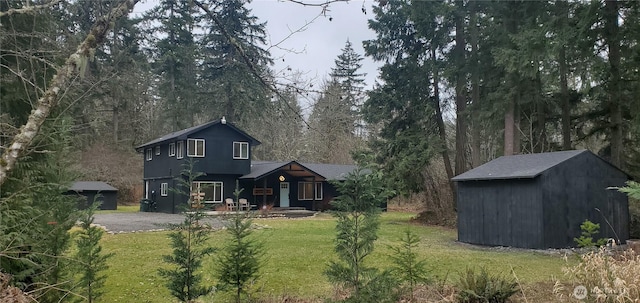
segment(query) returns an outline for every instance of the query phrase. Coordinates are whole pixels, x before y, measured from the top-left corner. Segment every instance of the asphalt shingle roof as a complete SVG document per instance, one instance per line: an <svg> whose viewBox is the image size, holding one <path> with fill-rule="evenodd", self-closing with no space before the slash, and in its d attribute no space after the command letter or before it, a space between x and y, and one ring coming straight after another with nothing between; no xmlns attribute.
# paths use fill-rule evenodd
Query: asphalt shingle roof
<svg viewBox="0 0 640 303"><path fill-rule="evenodd" d="M117 189L104 182L96 181L75 181L68 190L79 192L86 191L117 191Z"/></svg>
<svg viewBox="0 0 640 303"><path fill-rule="evenodd" d="M301 165L328 180L344 180L347 175L356 169L355 165L322 164L315 163L298 163ZM295 161L278 162L260 161L252 161L251 169L250 173L241 177L241 179L252 179L259 178L270 173Z"/></svg>
<svg viewBox="0 0 640 303"><path fill-rule="evenodd" d="M507 156L502 156L483 165L452 178L453 181L480 180L505 179L528 178L534 178L549 169L571 158L588 151L586 150L574 150L570 151L565 151L531 154Z"/></svg>
<svg viewBox="0 0 640 303"><path fill-rule="evenodd" d="M191 134L211 126L221 123L221 120L214 120L203 124L185 129L167 134L159 138L155 139L136 147L136 151L142 149L148 146L151 146L163 142L187 136ZM261 143L259 141L238 128L229 122L223 123L227 125L233 129L249 139L252 145L257 145Z"/></svg>
<svg viewBox="0 0 640 303"><path fill-rule="evenodd" d="M301 163L301 164L326 178L328 180L345 180L346 176L358 167L354 165L348 165L326 164L321 164Z"/></svg>

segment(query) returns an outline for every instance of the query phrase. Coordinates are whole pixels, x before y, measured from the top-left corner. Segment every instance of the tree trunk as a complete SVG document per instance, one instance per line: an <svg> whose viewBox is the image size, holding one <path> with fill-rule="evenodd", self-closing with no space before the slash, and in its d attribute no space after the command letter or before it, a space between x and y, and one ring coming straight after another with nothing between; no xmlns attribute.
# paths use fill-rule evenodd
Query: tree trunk
<svg viewBox="0 0 640 303"><path fill-rule="evenodd" d="M107 16L96 21L92 27L89 33L74 53L70 55L63 66L59 68L42 96L38 99L34 109L29 116L26 123L20 128L20 132L12 138L10 143L5 146L0 161L0 187L7 179L9 174L13 169L21 156L26 152L39 132L42 125L45 121L53 108L57 105L60 95L65 93L68 85L74 80L80 67L84 64L88 64L89 57L95 50L100 45L104 42L113 22L123 16L128 14L139 0L125 0L112 10Z"/></svg>
<svg viewBox="0 0 640 303"><path fill-rule="evenodd" d="M456 32L455 39L456 43L455 47L456 59L456 119L456 149L455 174L458 175L466 171L467 158L466 156L467 134L466 99L465 89L466 87L466 73L464 72L465 58L464 17L463 19L464 7L463 1L456 1L457 10L455 14Z"/></svg>
<svg viewBox="0 0 640 303"><path fill-rule="evenodd" d="M114 144L118 144L119 139L118 135L119 131L119 110L117 106L114 106L112 110L112 116L113 132L113 136Z"/></svg>
<svg viewBox="0 0 640 303"><path fill-rule="evenodd" d="M514 146L515 128L515 99L511 99L507 107L504 118L504 155L507 156L514 155L514 150L515 150Z"/></svg>
<svg viewBox="0 0 640 303"><path fill-rule="evenodd" d="M470 4L472 9L470 19L470 32L471 54L473 67L471 76L472 90L472 101L474 112L481 112L480 88L479 86L480 80L480 72L478 46L479 35L477 21L477 8L479 2L475 1ZM477 167L482 164L481 155L481 134L480 119L479 115L470 115L472 118L473 124L471 128L471 159L472 167Z"/></svg>
<svg viewBox="0 0 640 303"><path fill-rule="evenodd" d="M563 150L572 150L571 141L571 128L570 105L567 76L568 72L567 70L566 49L563 43L560 47L558 60L560 77L561 106L562 110L561 120L562 126L563 146ZM556 3L560 16L561 23L560 27L564 30L566 29L568 21L568 7L566 1L557 1Z"/></svg>
<svg viewBox="0 0 640 303"><path fill-rule="evenodd" d="M618 12L618 5L617 1L605 1L604 18L605 34L604 38L608 47L609 71L608 87L607 87L611 124L611 163L616 166L622 168L623 162L622 158L623 148L622 102L620 92L620 64L621 58L619 37Z"/></svg>
<svg viewBox="0 0 640 303"><path fill-rule="evenodd" d="M536 63L535 66L537 70L535 79L534 84L535 89L536 113L536 130L535 135L536 137L534 142L536 143L534 151L538 153L544 152L547 141L546 140L546 107L544 101L542 97L542 82L539 69L538 63Z"/></svg>
<svg viewBox="0 0 640 303"><path fill-rule="evenodd" d="M442 142L441 154L442 156L447 176L452 192L455 192L454 184L451 180L454 176L451 163L449 156L449 150L447 145L445 124L444 123L442 113L440 106L439 85L439 73L438 68L436 62L436 52L435 48L431 48L431 56L433 63L433 78L434 100L434 105L436 113L436 122L438 127L438 131L439 137Z"/></svg>
<svg viewBox="0 0 640 303"><path fill-rule="evenodd" d="M449 150L447 145L446 130L440 105L439 82L439 73L435 48L431 48L431 59L433 63L433 78L434 100L434 105L436 113L436 121L438 128L439 137L442 143L441 154L443 160L449 186L452 194L451 208L455 213L457 202L455 183L451 180L454 176L454 175L449 155Z"/></svg>

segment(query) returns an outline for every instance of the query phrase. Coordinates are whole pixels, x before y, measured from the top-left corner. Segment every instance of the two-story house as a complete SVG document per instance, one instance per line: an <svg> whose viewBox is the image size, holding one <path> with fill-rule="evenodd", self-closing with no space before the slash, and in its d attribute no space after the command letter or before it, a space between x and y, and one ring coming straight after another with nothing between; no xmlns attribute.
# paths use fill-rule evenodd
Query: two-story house
<svg viewBox="0 0 640 303"><path fill-rule="evenodd" d="M341 180L356 168L352 165L308 164L291 161L279 162L251 161L251 147L261 144L260 142L232 124L225 121L224 118L168 134L139 146L135 149L142 154L144 159L144 198L155 201L158 212L177 213L187 207L190 194L197 194L203 197L204 203L212 206L223 203L226 198L233 198L237 183L242 190L240 197L259 207L270 205L283 208L290 207L302 207L312 210L328 209L330 200L337 195L335 188L327 181L334 180ZM191 175L198 177L187 187L188 175L186 169L192 164Z"/></svg>

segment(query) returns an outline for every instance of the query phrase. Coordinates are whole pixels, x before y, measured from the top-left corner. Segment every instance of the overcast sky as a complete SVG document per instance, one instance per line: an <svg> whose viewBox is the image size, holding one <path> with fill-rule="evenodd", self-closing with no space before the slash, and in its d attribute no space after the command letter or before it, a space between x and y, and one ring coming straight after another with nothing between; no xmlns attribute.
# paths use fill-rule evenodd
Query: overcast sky
<svg viewBox="0 0 640 303"><path fill-rule="evenodd" d="M362 72L367 74L366 83L368 87L372 86L377 75L377 64L363 55L362 41L375 38L375 34L367 26L367 19L374 17L370 8L374 2L370 0L363 0L332 3L325 12L322 7L306 6L284 0L254 0L249 5L253 15L259 18L261 22L267 22L268 40L271 54L275 61L274 70L279 71L285 71L289 67L293 71L305 72L305 79L314 79L318 84L325 79L333 66L335 60L349 38L356 53L364 57ZM135 8L134 15L155 6L156 0L143 0ZM301 0L307 3L319 3L325 1L309 0ZM272 46L284 40L278 47ZM364 6L366 13L362 13Z"/></svg>
<svg viewBox="0 0 640 303"><path fill-rule="evenodd" d="M362 71L367 74L366 83L368 87L372 86L377 75L377 65L369 58L364 56L362 41L375 38L375 33L367 28L367 20L373 17L371 9L372 1L355 1L332 3L326 12L320 7L306 6L288 1L268 0L255 0L249 5L253 14L261 20L267 22L268 39L272 45L286 39L279 47L271 47L270 51L275 61L274 70L280 70L289 67L293 70L298 70L306 73L307 78L319 81L327 78L331 68L335 65L334 61L340 53L348 38L357 53L364 57ZM317 3L320 1L305 1L309 3ZM295 32L303 27L303 31Z"/></svg>

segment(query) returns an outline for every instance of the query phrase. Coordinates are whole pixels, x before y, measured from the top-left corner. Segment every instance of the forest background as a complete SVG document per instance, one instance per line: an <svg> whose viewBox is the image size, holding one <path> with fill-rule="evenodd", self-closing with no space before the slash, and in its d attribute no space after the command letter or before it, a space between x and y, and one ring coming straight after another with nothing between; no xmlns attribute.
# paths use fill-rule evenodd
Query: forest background
<svg viewBox="0 0 640 303"><path fill-rule="evenodd" d="M253 153L256 160L292 160L341 164L366 163L379 165L397 196L418 202L425 208L424 218L448 225L455 221L454 190L450 178L499 156L587 148L635 177L640 174L638 142L640 131L640 22L640 1L376 1L368 15L376 39L346 42L324 82L310 82L300 71L275 71L263 21L254 16L244 0L159 0L153 8L135 17L129 14L137 0L102 0L0 0L0 186L0 232L3 247L28 247L31 252L40 239L56 243L55 235L64 238L65 224L52 231L49 222L66 222L70 214L60 193L72 180L105 180L119 189L121 203L136 203L141 197L142 156L134 152L134 147L160 135L224 117L262 142ZM380 63L378 82L366 87L361 69L365 55ZM302 5L329 9L334 1L318 2L290 1ZM361 42L366 53L358 54L352 46ZM303 102L312 106L307 115L301 109Z"/></svg>

